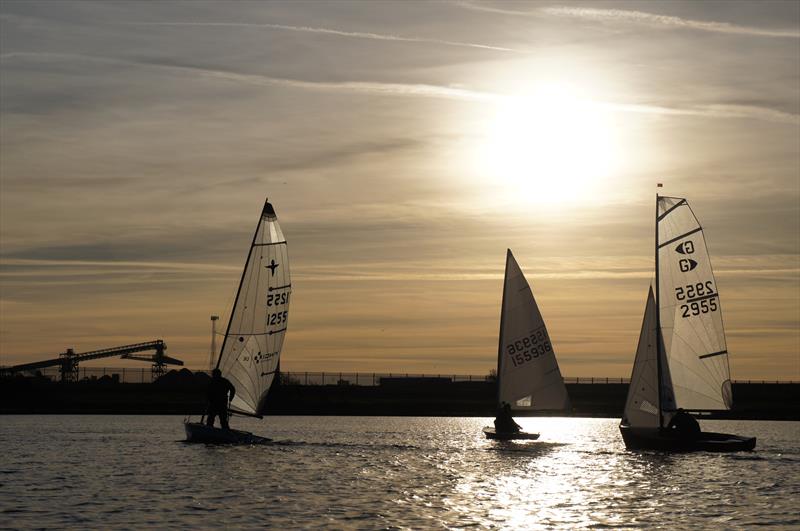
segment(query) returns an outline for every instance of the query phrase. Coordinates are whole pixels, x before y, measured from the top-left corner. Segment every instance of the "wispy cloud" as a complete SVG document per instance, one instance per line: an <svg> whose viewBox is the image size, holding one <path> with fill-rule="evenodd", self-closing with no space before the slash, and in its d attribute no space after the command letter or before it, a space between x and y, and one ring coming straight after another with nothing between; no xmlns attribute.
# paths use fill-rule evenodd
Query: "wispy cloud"
<svg viewBox="0 0 800 531"><path fill-rule="evenodd" d="M136 25L182 27L219 27L272 29L338 36L352 38L386 41L433 44L439 45L519 53L528 53L528 51L486 44L417 37L412 37L397 35L366 32L346 31L337 29L317 27L264 23L216 22L137 22L131 24Z"/></svg>
<svg viewBox="0 0 800 531"><path fill-rule="evenodd" d="M554 6L540 9L544 13L556 16L594 20L604 22L614 22L645 25L651 27L687 29L721 33L782 38L800 38L800 31L796 29L771 29L736 25L724 22L692 20L674 16L663 15L638 11L562 6Z"/></svg>
<svg viewBox="0 0 800 531"><path fill-rule="evenodd" d="M531 17L540 16L540 13L536 11L527 11L502 8L486 4L476 3L464 1L459 1L454 3L463 8L475 11L500 14Z"/></svg>
<svg viewBox="0 0 800 531"><path fill-rule="evenodd" d="M71 60L154 68L178 72L190 73L212 79L259 86L275 86L307 90L392 96L434 98L479 102L496 102L507 98L505 94L438 85L357 81L314 81L275 77L259 74L245 73L215 69L195 65L174 63L161 59L148 59L136 60L77 54L67 54L52 52L9 52L0 55L0 62L18 59ZM691 116L713 118L746 118L781 123L800 124L800 115L766 107L741 105L698 104L681 107L674 107L651 104L599 101L590 101L583 103L616 112L672 116Z"/></svg>
<svg viewBox="0 0 800 531"><path fill-rule="evenodd" d="M205 77L260 86L278 86L302 89L395 96L409 96L450 99L455 100L484 101L496 99L499 95L491 93L437 85L354 81L333 82L325 81L311 81L235 72L226 70L213 69L192 65L172 63L162 60L134 60L79 54L66 54L54 52L11 52L0 54L0 62L16 59L40 59L71 60L144 67L150 67L168 70L192 73Z"/></svg>

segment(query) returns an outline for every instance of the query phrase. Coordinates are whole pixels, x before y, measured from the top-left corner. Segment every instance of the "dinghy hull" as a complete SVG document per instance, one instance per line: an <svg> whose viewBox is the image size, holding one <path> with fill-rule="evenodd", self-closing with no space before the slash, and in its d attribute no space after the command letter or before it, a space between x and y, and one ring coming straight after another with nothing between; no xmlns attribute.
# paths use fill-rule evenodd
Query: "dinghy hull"
<svg viewBox="0 0 800 531"><path fill-rule="evenodd" d="M495 428L486 427L482 430L487 439L508 441L509 440L537 440L541 435L537 433L519 432L496 432Z"/></svg>
<svg viewBox="0 0 800 531"><path fill-rule="evenodd" d="M699 437L691 439L680 438L670 434L666 434L661 430L646 428L631 428L630 426L620 425L620 430L627 450L650 450L676 452L704 451L713 452L727 452L752 451L756 446L756 437L744 437L728 434L709 432L701 432Z"/></svg>
<svg viewBox="0 0 800 531"><path fill-rule="evenodd" d="M184 424L186 433L186 442L193 443L218 444L260 444L271 441L271 439L261 437L245 431L210 427L201 423L195 423L187 422Z"/></svg>

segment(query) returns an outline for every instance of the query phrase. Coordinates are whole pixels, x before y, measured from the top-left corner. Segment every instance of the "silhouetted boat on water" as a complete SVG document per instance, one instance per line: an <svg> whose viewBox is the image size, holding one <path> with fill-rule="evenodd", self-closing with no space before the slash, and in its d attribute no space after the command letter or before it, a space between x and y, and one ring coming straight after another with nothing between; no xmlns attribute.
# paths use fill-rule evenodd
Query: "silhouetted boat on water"
<svg viewBox="0 0 800 531"><path fill-rule="evenodd" d="M279 360L287 326L291 287L287 245L272 205L267 201L264 205L246 261L217 364L224 377L231 381L236 389L235 397L230 403L230 413L234 415L254 416L260 418L263 404L279 366ZM270 440L245 431L208 427L201 418L201 422L185 422L187 442L220 443L238 443L251 444Z"/></svg>
<svg viewBox="0 0 800 531"><path fill-rule="evenodd" d="M564 410L569 408L569 399L546 327L527 280L509 248L507 252L499 336L497 374L497 402L499 410L506 403L512 411L553 410ZM509 440L520 439L537 439L540 434L517 431L498 431L493 427L485 427L483 431L487 439Z"/></svg>
<svg viewBox="0 0 800 531"><path fill-rule="evenodd" d="M620 431L627 448L669 451L732 451L753 450L757 439L726 434L706 432L692 433L673 427L671 423L679 409L696 412L727 410L733 405L728 356L718 293L702 228L686 199L657 196L655 247L655 295L650 287Z"/></svg>

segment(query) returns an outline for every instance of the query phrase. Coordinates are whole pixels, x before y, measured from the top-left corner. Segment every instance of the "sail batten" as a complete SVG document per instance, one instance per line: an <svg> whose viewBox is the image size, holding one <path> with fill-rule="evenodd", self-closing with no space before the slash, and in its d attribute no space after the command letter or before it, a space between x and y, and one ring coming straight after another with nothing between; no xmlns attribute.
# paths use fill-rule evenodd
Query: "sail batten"
<svg viewBox="0 0 800 531"><path fill-rule="evenodd" d="M568 395L555 356L548 332L529 285L512 254L509 249L506 262L498 355L498 403L508 402L513 410L552 410L567 409L569 405Z"/></svg>
<svg viewBox="0 0 800 531"><path fill-rule="evenodd" d="M230 407L244 413L258 414L276 373L287 325L291 286L287 245L272 205L266 202L249 251L220 355L218 365L224 376L231 380L237 391Z"/></svg>

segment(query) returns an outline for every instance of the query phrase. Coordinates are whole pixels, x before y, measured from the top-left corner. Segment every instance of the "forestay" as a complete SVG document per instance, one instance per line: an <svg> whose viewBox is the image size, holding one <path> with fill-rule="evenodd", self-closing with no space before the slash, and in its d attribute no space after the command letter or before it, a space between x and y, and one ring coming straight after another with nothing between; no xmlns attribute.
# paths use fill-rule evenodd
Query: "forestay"
<svg viewBox="0 0 800 531"><path fill-rule="evenodd" d="M498 399L500 403L507 402L516 410L568 409L569 405L568 396L543 319L538 308L529 285L510 250L508 249L505 274L498 359Z"/></svg>
<svg viewBox="0 0 800 531"><path fill-rule="evenodd" d="M291 287L287 245L272 205L266 201L259 221L247 259L225 337L218 364L224 376L236 386L236 394L230 409L257 415L273 380L277 368L287 326Z"/></svg>
<svg viewBox="0 0 800 531"><path fill-rule="evenodd" d="M685 199L659 196L657 210L659 299L660 321L663 343L677 406L689 410L717 410L730 408L732 399L728 357L718 293L702 228Z"/></svg>

